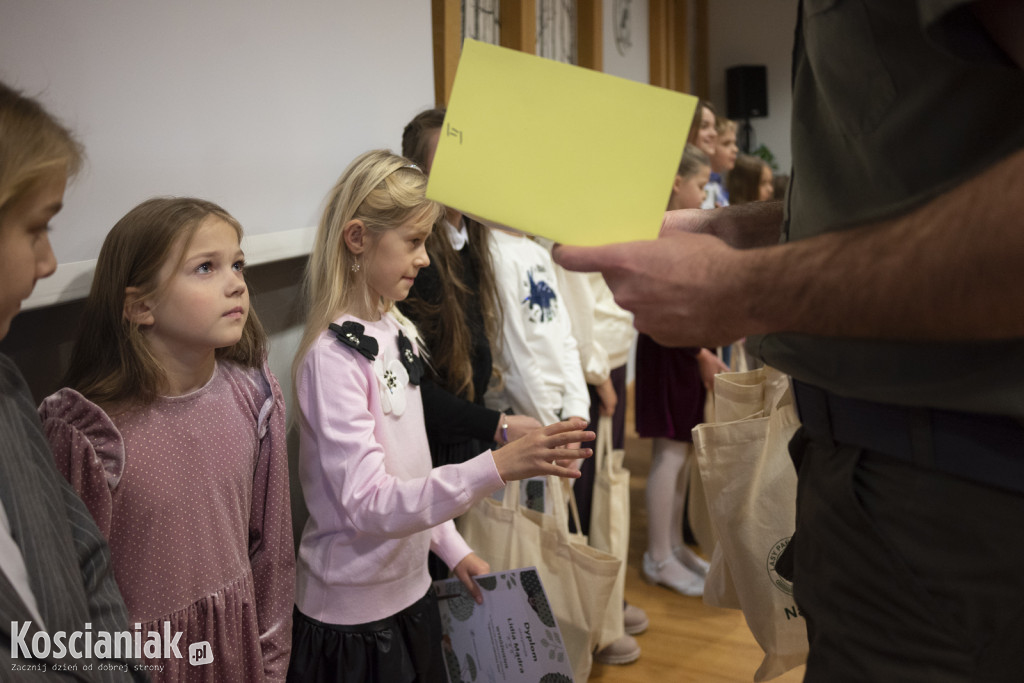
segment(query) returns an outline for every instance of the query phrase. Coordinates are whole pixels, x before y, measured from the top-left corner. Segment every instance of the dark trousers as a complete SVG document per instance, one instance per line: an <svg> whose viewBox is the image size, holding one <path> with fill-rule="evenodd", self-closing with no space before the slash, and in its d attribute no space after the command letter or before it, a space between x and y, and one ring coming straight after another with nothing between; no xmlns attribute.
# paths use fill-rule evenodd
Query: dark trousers
<svg viewBox="0 0 1024 683"><path fill-rule="evenodd" d="M799 471L797 522L793 556L795 597L807 621L810 648L805 681L812 683L868 682L977 683L988 681L1024 681L1024 495L976 483L852 446L837 445L826 439L813 440L803 428L795 437L790 447ZM970 446L965 446L964 457L970 458Z"/></svg>

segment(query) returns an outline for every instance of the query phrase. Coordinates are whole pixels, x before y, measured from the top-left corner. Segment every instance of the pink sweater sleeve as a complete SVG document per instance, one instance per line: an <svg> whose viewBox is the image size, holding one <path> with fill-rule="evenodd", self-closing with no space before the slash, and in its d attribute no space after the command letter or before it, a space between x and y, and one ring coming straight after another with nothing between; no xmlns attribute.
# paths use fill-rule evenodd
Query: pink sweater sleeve
<svg viewBox="0 0 1024 683"><path fill-rule="evenodd" d="M455 524L451 519L431 529L431 548L452 570L463 559L473 551L457 530Z"/></svg>
<svg viewBox="0 0 1024 683"><path fill-rule="evenodd" d="M383 411L376 388L377 379L369 362L348 348L331 342L315 344L306 357L298 381L297 393L302 414L315 441L315 455L307 466L319 469L311 472L322 484L306 494L308 506L335 505L335 514L360 533L398 539L437 526L468 510L473 503L504 486L489 450L462 464L430 469L418 388L408 387L410 402L401 418ZM458 553L457 544L445 539L446 554Z"/></svg>

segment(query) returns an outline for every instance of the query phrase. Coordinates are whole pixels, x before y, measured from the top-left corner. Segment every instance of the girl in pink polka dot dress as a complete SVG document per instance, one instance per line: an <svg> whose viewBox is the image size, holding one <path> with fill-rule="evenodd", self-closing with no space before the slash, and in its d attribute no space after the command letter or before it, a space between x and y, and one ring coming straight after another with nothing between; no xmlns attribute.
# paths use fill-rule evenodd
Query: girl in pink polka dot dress
<svg viewBox="0 0 1024 683"><path fill-rule="evenodd" d="M134 624L140 624L142 643L158 633L163 642L159 652L142 651L156 681L245 681L284 680L289 660L294 574L283 397L277 382L265 364L266 337L250 306L238 222L216 204L192 198L156 198L138 205L116 224L104 242L65 380L68 387L45 399L39 410L60 470L82 497L110 545L115 576ZM190 644L195 646L201 658L190 657Z"/></svg>

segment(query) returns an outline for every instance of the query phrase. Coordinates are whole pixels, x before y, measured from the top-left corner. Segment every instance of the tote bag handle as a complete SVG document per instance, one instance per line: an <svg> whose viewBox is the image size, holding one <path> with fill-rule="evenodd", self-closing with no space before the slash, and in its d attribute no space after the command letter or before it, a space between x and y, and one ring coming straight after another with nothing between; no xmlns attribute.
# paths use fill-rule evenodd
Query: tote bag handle
<svg viewBox="0 0 1024 683"><path fill-rule="evenodd" d="M569 479L550 475L545 478L545 496L550 496L552 515L555 521L554 525L562 537L567 540L571 537L568 522L570 513L577 529L582 529L577 502ZM502 508L514 512L518 509L520 502L521 481L514 481L506 484L502 498Z"/></svg>
<svg viewBox="0 0 1024 683"><path fill-rule="evenodd" d="M613 440L613 431L612 418L608 416L603 416L599 418L597 427L596 444L594 455L595 461L595 470L610 476L614 473L614 462L611 456L614 449L612 442Z"/></svg>

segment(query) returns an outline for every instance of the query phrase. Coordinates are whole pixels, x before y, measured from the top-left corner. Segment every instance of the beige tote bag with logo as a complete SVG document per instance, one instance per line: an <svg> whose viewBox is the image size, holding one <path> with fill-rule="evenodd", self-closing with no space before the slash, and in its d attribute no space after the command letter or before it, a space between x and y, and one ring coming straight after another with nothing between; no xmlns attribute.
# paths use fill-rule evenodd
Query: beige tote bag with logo
<svg viewBox="0 0 1024 683"><path fill-rule="evenodd" d="M716 377L716 416L721 419L720 405L723 394L744 397L729 417L736 417L759 401L760 407L735 420L698 425L693 432L700 473L707 497L709 516L719 540L706 583L714 589L705 593L705 601L716 606L739 607L765 656L753 680L766 681L806 662L808 646L805 621L799 613L792 595L792 585L775 572L774 565L795 529L796 497L796 474L788 453L788 443L800 424L787 377L768 367L745 373L727 373Z"/></svg>
<svg viewBox="0 0 1024 683"><path fill-rule="evenodd" d="M616 557L588 545L586 535L569 533L568 510L572 509L579 529L579 516L570 484L565 480L551 476L546 478L544 496L550 498L550 513L526 508L520 504L520 487L517 481L505 487L501 502L490 496L480 501L456 521L458 529L477 554L489 563L492 571L536 566L566 647L575 680L586 681L591 670L593 653L598 646L606 613L611 608L612 596L622 562ZM621 593L613 609L622 621Z"/></svg>

